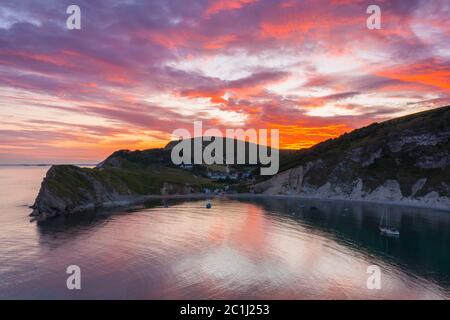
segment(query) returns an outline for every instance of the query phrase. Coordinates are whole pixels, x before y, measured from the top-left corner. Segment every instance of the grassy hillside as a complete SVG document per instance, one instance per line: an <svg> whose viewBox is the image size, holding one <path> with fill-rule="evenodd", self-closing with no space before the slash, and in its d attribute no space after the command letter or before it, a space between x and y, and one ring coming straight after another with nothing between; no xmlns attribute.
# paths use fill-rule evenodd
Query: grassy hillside
<svg viewBox="0 0 450 320"><path fill-rule="evenodd" d="M399 183L403 195L407 196L413 193L413 186L420 179L426 179L425 185L414 195L422 196L434 191L441 195L448 195L450 191L450 106L447 106L394 119L380 123L374 123L366 127L352 131L334 139L330 139L308 149L297 151L289 160L282 163L281 171L301 166L308 167L308 172L305 176L304 183L314 187L319 187L329 182L335 185L350 186L352 182L362 178L365 191L371 191L389 180L394 180Z"/></svg>
<svg viewBox="0 0 450 320"><path fill-rule="evenodd" d="M159 166L148 167L144 169L140 168L106 168L98 169L82 168L66 165L60 165L58 166L53 166L46 178L46 183L50 191L56 195L74 200L82 200L86 198L86 194L95 194L99 188L121 195L136 195L160 194L165 183L181 187L189 186L195 189L200 190L207 187L211 188L219 186L207 179L195 176L189 172L178 169Z"/></svg>
<svg viewBox="0 0 450 320"><path fill-rule="evenodd" d="M380 123L374 123L370 125L322 142L308 149L297 150L290 158L282 162L283 166L280 172L318 158L333 158L337 159L342 158L346 151L360 147L368 148L373 150L383 146L386 141L392 140L401 135L406 134L414 135L420 133L437 133L450 130L450 106L448 106L434 109L397 118Z"/></svg>

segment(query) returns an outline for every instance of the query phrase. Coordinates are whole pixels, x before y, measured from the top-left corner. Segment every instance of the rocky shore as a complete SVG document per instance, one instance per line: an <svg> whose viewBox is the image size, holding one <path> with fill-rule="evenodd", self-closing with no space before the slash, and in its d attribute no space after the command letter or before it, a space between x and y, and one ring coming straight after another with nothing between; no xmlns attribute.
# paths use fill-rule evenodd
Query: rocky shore
<svg viewBox="0 0 450 320"><path fill-rule="evenodd" d="M64 214L72 214L94 209L131 206L142 203L149 199L156 198L187 196L191 197L209 183L204 179L195 177L188 173L165 168L140 170L136 169L110 168L84 168L68 165L57 165L51 167L46 174L35 202L31 207L33 211L30 216L44 219Z"/></svg>

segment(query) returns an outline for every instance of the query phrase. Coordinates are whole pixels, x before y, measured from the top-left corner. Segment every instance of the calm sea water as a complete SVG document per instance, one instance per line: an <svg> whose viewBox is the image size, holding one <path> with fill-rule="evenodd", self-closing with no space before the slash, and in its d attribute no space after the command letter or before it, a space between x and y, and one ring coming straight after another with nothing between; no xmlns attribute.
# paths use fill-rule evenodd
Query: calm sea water
<svg viewBox="0 0 450 320"><path fill-rule="evenodd" d="M216 199L212 201L212 209L206 209L204 201L156 203L145 209L124 212L94 213L76 217L62 217L43 223L30 222L28 205L32 204L47 167L0 167L0 298L53 298L76 299L80 298L197 299L215 298L300 299L448 299L450 295L450 213L431 210L336 202L319 202L279 199L242 199L238 200ZM77 264L81 269L81 290L67 290L66 285L66 267ZM378 265L381 270L381 290L369 290L366 285L368 265ZM387 217L390 225L397 227L401 233L399 238L382 237L377 230L382 214Z"/></svg>

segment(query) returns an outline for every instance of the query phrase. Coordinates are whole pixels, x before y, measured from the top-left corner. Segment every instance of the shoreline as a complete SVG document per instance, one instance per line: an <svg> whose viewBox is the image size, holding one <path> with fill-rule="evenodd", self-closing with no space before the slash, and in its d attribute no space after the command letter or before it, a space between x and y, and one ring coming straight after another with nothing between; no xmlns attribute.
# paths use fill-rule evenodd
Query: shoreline
<svg viewBox="0 0 450 320"><path fill-rule="evenodd" d="M406 207L422 209L428 209L450 213L450 207L446 206L433 205L408 201L382 201L358 199L326 198L288 194L256 194L252 193L222 194L215 194L193 193L194 194L150 195L131 197L123 199L96 204L91 204L75 208L69 211L54 216L40 215L28 215L32 218L30 222L37 221L42 221L53 217L76 214L97 210L109 210L143 208L146 201L153 200L161 200L182 199L189 200L212 199L218 198L235 199L264 198L287 199L310 200L316 201L353 203L368 204L375 204L393 206Z"/></svg>
<svg viewBox="0 0 450 320"><path fill-rule="evenodd" d="M43 213L35 214L35 211L29 214L30 222L41 221L60 216L78 214L98 210L109 210L124 209L140 208L144 205L146 201L153 200L176 199L205 199L217 197L217 195L209 195L196 193L194 194L185 194L163 195L153 195L131 196L98 204L93 203L73 208L65 212L54 215L50 215ZM33 209L31 205L29 209Z"/></svg>
<svg viewBox="0 0 450 320"><path fill-rule="evenodd" d="M424 209L430 209L448 212L450 212L450 206L441 205L434 205L423 203L419 203L421 202L416 200L384 201L371 200L359 199L352 199L338 198L326 197L328 198L320 197L306 196L290 194L230 194L225 196L230 196L234 198L245 197L265 198L266 197L284 199L291 199L308 200L323 201L332 202L337 201L341 202L354 203L378 204L387 205L407 207L417 208Z"/></svg>
<svg viewBox="0 0 450 320"><path fill-rule="evenodd" d="M287 194L238 193L213 194L195 193L190 194L177 194L155 195L148 195L113 201L103 203L99 205L92 204L74 209L68 213L71 214L100 209L106 209L110 210L122 208L140 208L146 201L153 200L162 200L181 199L192 200L223 198L231 199L248 198L264 198L287 199L307 200L333 202L335 201L351 203L375 204L425 209L429 209L441 211L449 212L450 208L445 206L433 205L424 203L407 201L382 201L358 199L326 198Z"/></svg>

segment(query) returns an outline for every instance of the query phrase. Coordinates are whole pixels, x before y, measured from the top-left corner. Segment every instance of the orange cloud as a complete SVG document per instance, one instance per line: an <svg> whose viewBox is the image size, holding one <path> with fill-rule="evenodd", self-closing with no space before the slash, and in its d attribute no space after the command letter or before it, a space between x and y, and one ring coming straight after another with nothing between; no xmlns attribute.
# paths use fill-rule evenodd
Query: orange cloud
<svg viewBox="0 0 450 320"><path fill-rule="evenodd" d="M384 77L411 83L416 83L433 86L442 89L445 91L450 91L450 65L443 64L434 59L413 64L405 65L400 66L383 70L375 74Z"/></svg>
<svg viewBox="0 0 450 320"><path fill-rule="evenodd" d="M308 124L304 124L282 125L274 123L271 124L271 128L278 129L280 130L280 148L287 149L295 149L308 148L322 141L339 136L354 129L344 124L335 124L319 126L308 126Z"/></svg>

